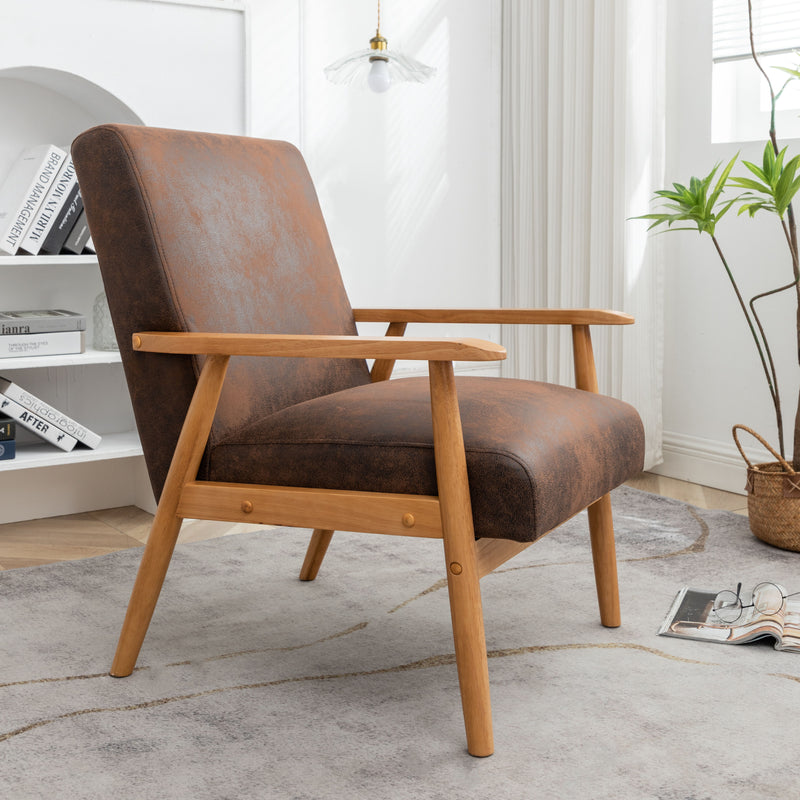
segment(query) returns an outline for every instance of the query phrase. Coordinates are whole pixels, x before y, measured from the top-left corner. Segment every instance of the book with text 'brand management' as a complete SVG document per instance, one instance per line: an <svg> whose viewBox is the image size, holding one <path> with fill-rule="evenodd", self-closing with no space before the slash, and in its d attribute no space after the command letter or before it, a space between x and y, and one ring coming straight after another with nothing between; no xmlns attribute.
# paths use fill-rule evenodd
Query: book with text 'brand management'
<svg viewBox="0 0 800 800"><path fill-rule="evenodd" d="M26 409L6 396L0 396L0 413L8 416L44 440L67 452L73 450L78 440L33 412Z"/></svg>
<svg viewBox="0 0 800 800"><path fill-rule="evenodd" d="M22 334L29 334L81 330L86 330L86 317L80 313L62 309L36 309L34 310L22 310L0 311L0 336Z"/></svg>
<svg viewBox="0 0 800 800"><path fill-rule="evenodd" d="M101 436L47 403L6 378L0 377L0 400L9 399L17 404L22 408L30 411L71 436L81 443L91 448L97 448L101 441Z"/></svg>
<svg viewBox="0 0 800 800"><path fill-rule="evenodd" d="M67 156L66 151L55 145L39 145L25 149L14 164L0 187L0 252L14 256L20 248L26 232Z"/></svg>
<svg viewBox="0 0 800 800"><path fill-rule="evenodd" d="M35 356L76 354L85 352L85 331L64 331L22 334L0 335L0 358L13 358Z"/></svg>
<svg viewBox="0 0 800 800"><path fill-rule="evenodd" d="M20 245L20 249L32 255L38 255L50 231L58 218L60 213L77 181L75 169L71 155L67 155L56 177L51 183L50 187L26 232Z"/></svg>

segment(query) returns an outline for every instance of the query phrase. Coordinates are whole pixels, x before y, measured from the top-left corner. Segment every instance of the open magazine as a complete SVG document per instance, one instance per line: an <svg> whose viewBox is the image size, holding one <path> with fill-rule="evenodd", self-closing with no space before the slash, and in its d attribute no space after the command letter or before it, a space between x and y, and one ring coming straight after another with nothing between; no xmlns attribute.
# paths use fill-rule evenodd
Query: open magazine
<svg viewBox="0 0 800 800"><path fill-rule="evenodd" d="M683 587L679 592L658 632L660 635L732 644L739 644L770 637L775 640L775 649L789 651L800 652L800 597L787 597L780 611L773 614L765 614L752 607L743 608L741 616L736 622L726 624L719 619L713 609L716 592Z"/></svg>

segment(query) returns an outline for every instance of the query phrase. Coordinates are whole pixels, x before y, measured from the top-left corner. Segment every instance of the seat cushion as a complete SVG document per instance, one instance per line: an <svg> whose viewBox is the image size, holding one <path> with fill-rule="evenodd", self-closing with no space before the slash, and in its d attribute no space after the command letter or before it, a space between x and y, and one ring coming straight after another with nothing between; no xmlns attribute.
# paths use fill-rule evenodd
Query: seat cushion
<svg viewBox="0 0 800 800"><path fill-rule="evenodd" d="M545 383L499 378L456 378L476 536L533 541L642 470L644 448L643 429L637 412L627 404L609 397ZM437 494L428 378L407 378L359 386L298 404L269 415L211 445L199 477L216 481L430 495Z"/></svg>

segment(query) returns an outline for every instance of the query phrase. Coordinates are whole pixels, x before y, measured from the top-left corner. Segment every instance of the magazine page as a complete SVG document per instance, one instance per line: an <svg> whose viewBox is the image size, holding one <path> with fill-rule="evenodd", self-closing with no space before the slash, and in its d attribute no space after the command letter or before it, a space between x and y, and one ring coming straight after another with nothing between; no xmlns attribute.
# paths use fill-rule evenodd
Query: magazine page
<svg viewBox="0 0 800 800"><path fill-rule="evenodd" d="M781 645L783 629L783 614L767 615L760 613L753 608L744 608L741 616L735 623L727 624L721 621L713 611L713 602L718 592L684 587L678 594L665 620L658 632L661 635L732 644L748 642L765 637L772 637L775 641L776 649L800 648L800 603L793 604L797 614L794 621L792 644L787 647Z"/></svg>
<svg viewBox="0 0 800 800"><path fill-rule="evenodd" d="M783 634L782 641L776 647L776 649L800 652L800 597L790 597L785 600L783 627Z"/></svg>

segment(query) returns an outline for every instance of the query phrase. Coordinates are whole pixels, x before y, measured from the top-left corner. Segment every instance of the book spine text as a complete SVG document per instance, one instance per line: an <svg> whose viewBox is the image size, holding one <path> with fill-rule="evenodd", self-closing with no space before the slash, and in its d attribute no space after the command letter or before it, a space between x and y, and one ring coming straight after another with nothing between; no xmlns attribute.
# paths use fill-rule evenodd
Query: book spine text
<svg viewBox="0 0 800 800"><path fill-rule="evenodd" d="M71 451L77 443L76 439L32 412L24 408L6 396L0 394L0 413L12 418L44 440L51 443L65 451Z"/></svg>

